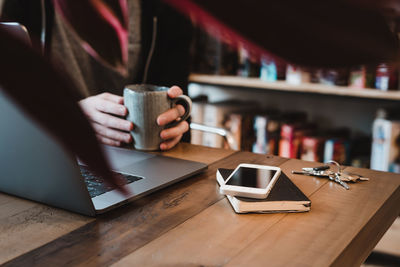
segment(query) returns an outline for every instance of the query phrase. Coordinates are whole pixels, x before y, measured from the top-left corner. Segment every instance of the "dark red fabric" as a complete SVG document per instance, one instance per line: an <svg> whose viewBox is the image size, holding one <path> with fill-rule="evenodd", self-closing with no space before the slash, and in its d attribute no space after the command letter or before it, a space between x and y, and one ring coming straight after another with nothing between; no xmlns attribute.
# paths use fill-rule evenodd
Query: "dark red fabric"
<svg viewBox="0 0 400 267"><path fill-rule="evenodd" d="M201 27L218 38L235 47L242 45L248 48L253 56L258 59L265 54L274 55L293 63L309 66L326 67L345 66L380 62L393 60L397 56L398 46L396 36L390 30L387 23L378 10L365 7L356 1L334 0L319 1L311 0L298 1L294 0L266 1L252 0L239 1L225 0L163 0L191 18Z"/></svg>
<svg viewBox="0 0 400 267"><path fill-rule="evenodd" d="M116 69L122 74L126 75L127 70L128 54L128 9L126 0L95 0L87 1L53 0L54 6L56 10L73 29L81 39L82 45L88 53L99 61Z"/></svg>
<svg viewBox="0 0 400 267"><path fill-rule="evenodd" d="M0 27L0 88L16 102L27 114L30 117L36 121L53 136L72 154L77 156L93 170L93 172L102 177L113 186L117 185L120 178L113 175L98 143L93 130L77 103L78 96L74 95L71 87L74 85L65 77L56 71L40 54L24 43Z"/></svg>

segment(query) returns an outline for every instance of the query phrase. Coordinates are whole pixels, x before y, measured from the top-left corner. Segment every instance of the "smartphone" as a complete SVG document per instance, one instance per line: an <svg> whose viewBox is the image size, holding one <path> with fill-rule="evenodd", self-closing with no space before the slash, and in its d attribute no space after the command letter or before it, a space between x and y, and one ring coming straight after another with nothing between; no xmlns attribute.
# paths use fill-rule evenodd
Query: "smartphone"
<svg viewBox="0 0 400 267"><path fill-rule="evenodd" d="M227 195L261 199L266 198L271 190L277 179L281 175L281 170L279 167L262 165L246 164L240 164L225 181L221 184L220 188L220 192Z"/></svg>

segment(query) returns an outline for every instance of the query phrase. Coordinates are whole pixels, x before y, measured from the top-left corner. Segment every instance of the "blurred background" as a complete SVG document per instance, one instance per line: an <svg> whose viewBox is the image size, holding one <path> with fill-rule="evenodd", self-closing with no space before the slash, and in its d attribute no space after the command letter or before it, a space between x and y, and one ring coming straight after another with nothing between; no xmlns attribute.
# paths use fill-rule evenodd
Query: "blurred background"
<svg viewBox="0 0 400 267"><path fill-rule="evenodd" d="M255 58L248 46L230 46L198 27L193 30L192 42L190 49L190 68L188 80L187 92L194 102L191 123L211 128L192 127L190 143L213 147L249 151L262 154L272 154L284 157L323 162L334 160L341 164L384 171L400 173L400 66L397 58L371 64L350 65L338 67L319 67L298 65L277 57L272 54ZM398 218L367 260L364 266L400 266L400 220ZM380 7L386 22L395 37L400 35L400 6L399 1L390 0ZM264 34L268 36L269 30L274 30L275 25L261 25ZM296 42L289 47L296 51ZM5 1L0 0L0 10Z"/></svg>

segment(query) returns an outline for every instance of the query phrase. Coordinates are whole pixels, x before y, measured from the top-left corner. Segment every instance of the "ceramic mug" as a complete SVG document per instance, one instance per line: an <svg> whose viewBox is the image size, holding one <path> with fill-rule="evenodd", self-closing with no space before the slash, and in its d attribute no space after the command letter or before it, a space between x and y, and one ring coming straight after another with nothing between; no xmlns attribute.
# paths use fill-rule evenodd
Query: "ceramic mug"
<svg viewBox="0 0 400 267"><path fill-rule="evenodd" d="M163 140L161 140L160 133L163 129L172 127L185 120L189 117L191 111L192 103L191 99L185 95L181 95L175 98L170 98L166 92L170 89L167 87L145 84L139 84L135 85L127 85L124 90L124 104L128 110L128 114L126 119L130 121L134 124L134 128L131 132L133 139L133 144L135 149L148 151L155 150L159 150L159 147ZM185 114L182 116L180 121L175 121L165 126L159 126L157 123L157 117L162 113L172 108L178 103L183 105L185 109Z"/></svg>

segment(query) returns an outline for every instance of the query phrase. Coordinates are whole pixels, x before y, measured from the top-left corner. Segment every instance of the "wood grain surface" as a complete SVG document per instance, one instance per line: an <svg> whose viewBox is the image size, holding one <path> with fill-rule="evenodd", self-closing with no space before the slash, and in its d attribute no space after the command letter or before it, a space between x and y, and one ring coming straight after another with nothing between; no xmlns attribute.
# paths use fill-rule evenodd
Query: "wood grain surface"
<svg viewBox="0 0 400 267"><path fill-rule="evenodd" d="M231 150L214 148L197 145L193 145L188 143L181 143L169 151L160 152L156 152L156 154L160 154L166 156L170 156L176 158L201 162L206 164L210 164L216 161L226 157L234 153L236 151Z"/></svg>
<svg viewBox="0 0 400 267"><path fill-rule="evenodd" d="M235 214L228 201L224 198L215 205L208 208L194 217L143 247L135 251L117 263L116 266L130 266L133 264L140 266L221 266L227 263L262 234L279 222L286 216L297 216L293 214L249 214L243 215ZM280 165L282 169L296 184L306 195L311 195L328 181L327 180L298 175L293 179L291 173L292 170L301 170L302 167L313 167L321 165L320 163L310 162L306 162L298 160L289 160ZM263 159L266 161L258 163L267 164L267 159ZM304 214L298 215L300 219Z"/></svg>
<svg viewBox="0 0 400 267"><path fill-rule="evenodd" d="M109 265L160 236L224 198L219 193L215 178L216 169L220 167L231 168L244 161L251 163L260 163L278 165L287 160L279 157L267 157L244 152L234 154L209 166L206 172L178 183L125 206L112 211L99 217L94 221L37 249L23 255L9 262L4 266L22 266L26 265L49 266L66 264L73 265Z"/></svg>
<svg viewBox="0 0 400 267"><path fill-rule="evenodd" d="M323 185L320 189L310 196L312 203L311 213L303 214L296 214L292 216L287 216L277 224L263 234L248 247L244 249L232 259L227 266L245 265L250 266L261 266L265 259L266 251L268 251L268 263L272 266L326 266L330 265L339 266L360 266L381 236L387 229L399 213L400 190L399 185L399 175L358 169L355 172L371 177L370 181L351 185L351 189L347 191L336 184L329 182Z"/></svg>
<svg viewBox="0 0 400 267"><path fill-rule="evenodd" d="M92 218L83 216L73 213L19 198L0 193L0 264L4 263L35 249L40 247L81 227L95 220ZM224 158L234 153L234 151L230 150L217 149L199 146L195 146L185 143L180 143L174 148L165 152L158 153L173 157L202 162L208 164ZM174 205L174 201L179 201L179 197L173 197L165 200L165 205ZM150 216L150 211L142 216ZM83 229L78 231L85 231L86 228ZM183 193L181 201L185 195ZM89 225L88 229L94 225Z"/></svg>
<svg viewBox="0 0 400 267"><path fill-rule="evenodd" d="M39 213L47 216L27 216L29 210L35 214L33 206L38 204L6 196L0 195L1 222L0 243L4 251L0 262L7 266L57 266L62 265L107 266L113 264L119 266L307 266L359 266L400 212L400 175L363 169L347 168L372 179L368 181L350 185L349 191L326 179L291 174L291 170L299 170L303 167L313 167L321 164L271 156L206 148L198 146L181 145L166 154L204 162L213 162L205 172L175 184L78 226L79 219L88 219L63 211L53 218L54 209L45 207ZM240 163L265 164L279 166L312 201L311 211L306 213L280 214L235 214L226 198L220 194L215 178L217 168L234 168ZM34 235L36 230L39 242L32 246L23 240L24 236ZM16 253L7 248L7 240L11 240L12 247L24 247ZM23 235L16 232L26 229ZM57 227L64 228L64 234L60 231ZM18 205L9 203L26 202ZM28 241L35 240L32 236Z"/></svg>
<svg viewBox="0 0 400 267"><path fill-rule="evenodd" d="M347 191L337 184L324 179L291 174L291 170L299 170L303 167L317 166L319 164L290 159L279 167L312 199L312 212L297 214L254 214L240 215L233 213L228 201L224 199L160 237L132 253L115 264L117 266L129 266L136 264L143 266L256 266L325 266L329 265L346 266L359 266L368 255L381 235L389 226L399 212L399 208L394 207L400 198L398 175L390 174L382 179L371 179L371 183L367 182L351 185L351 190ZM382 177L381 173L356 169L348 169L371 177ZM381 204L384 209L377 210ZM384 200L390 195L389 201ZM364 226L365 230L359 231Z"/></svg>
<svg viewBox="0 0 400 267"><path fill-rule="evenodd" d="M0 264L8 261L16 257L48 243L63 235L72 231L94 220L93 218L87 217L30 201L3 194L0 194Z"/></svg>

